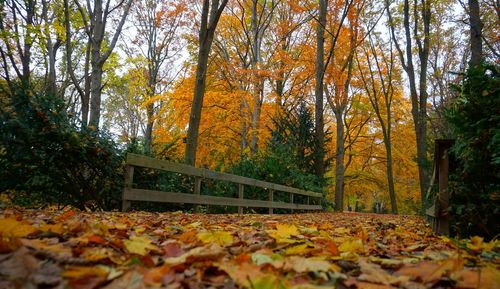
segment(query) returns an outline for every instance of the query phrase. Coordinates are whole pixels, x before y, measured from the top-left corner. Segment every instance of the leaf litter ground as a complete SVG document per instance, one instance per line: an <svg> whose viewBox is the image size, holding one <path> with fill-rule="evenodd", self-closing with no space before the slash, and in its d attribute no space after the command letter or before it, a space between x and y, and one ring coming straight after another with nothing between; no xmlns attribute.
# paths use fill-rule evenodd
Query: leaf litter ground
<svg viewBox="0 0 500 289"><path fill-rule="evenodd" d="M63 210L27 210L11 208L0 211L0 288L104 288L108 289L123 288L253 288L257 289L296 288L500 288L500 241L485 242L477 236L469 240L455 241L433 234L429 226L420 217L348 213L317 213L282 215L208 215L202 214L133 212L129 213L105 212L86 213L67 208Z"/></svg>

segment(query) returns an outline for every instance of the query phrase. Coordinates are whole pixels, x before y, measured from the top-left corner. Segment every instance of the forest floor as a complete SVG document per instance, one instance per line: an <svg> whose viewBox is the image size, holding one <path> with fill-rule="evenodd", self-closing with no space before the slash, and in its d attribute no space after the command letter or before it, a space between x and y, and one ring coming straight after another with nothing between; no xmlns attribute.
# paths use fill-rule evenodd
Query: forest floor
<svg viewBox="0 0 500 289"><path fill-rule="evenodd" d="M9 208L0 211L0 288L126 288L133 289L157 287L170 288L249 288L260 289L293 288L500 288L500 241L485 242L479 237L457 241L433 234L430 228L420 217L350 213L317 213L282 215L213 215L180 213L110 212L82 212L70 209L58 210L28 210Z"/></svg>

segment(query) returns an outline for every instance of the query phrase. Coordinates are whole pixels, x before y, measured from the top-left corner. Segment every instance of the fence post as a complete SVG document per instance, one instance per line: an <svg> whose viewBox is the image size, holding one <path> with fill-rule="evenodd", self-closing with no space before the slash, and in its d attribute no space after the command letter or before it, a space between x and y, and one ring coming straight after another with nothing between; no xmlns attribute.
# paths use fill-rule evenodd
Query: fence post
<svg viewBox="0 0 500 289"><path fill-rule="evenodd" d="M244 186L243 184L239 184L238 187L238 198L241 200L245 199L244 198ZM242 206L238 206L238 214L243 214L243 208Z"/></svg>
<svg viewBox="0 0 500 289"><path fill-rule="evenodd" d="M294 193L290 193L290 203L293 204L294 202ZM294 209L291 209L292 214L294 211Z"/></svg>
<svg viewBox="0 0 500 289"><path fill-rule="evenodd" d="M269 195L269 201L272 202L274 201L274 191L272 190L270 190ZM273 214L273 209L271 206L269 209L269 214Z"/></svg>
<svg viewBox="0 0 500 289"><path fill-rule="evenodd" d="M125 186L122 196L122 210L123 212L127 211L130 207L131 206L131 202L125 199L125 190L127 189L131 189L133 184L133 181L134 167L130 165L126 165L125 168L124 182Z"/></svg>
<svg viewBox="0 0 500 289"><path fill-rule="evenodd" d="M200 177L195 177L194 190L194 194L196 195L200 195L201 193L201 184L202 178ZM194 208L195 212L198 213L199 211L199 205L195 205Z"/></svg>

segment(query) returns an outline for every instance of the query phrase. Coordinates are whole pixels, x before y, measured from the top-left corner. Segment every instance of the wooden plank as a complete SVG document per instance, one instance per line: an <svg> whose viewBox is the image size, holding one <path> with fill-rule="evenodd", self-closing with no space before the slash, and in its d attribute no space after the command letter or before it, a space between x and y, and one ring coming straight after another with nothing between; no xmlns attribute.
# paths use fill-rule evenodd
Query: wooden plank
<svg viewBox="0 0 500 289"><path fill-rule="evenodd" d="M194 190L194 194L199 195L201 194L201 186L202 178L200 177L195 177ZM200 209L198 205L197 204L194 208L194 211L198 213L199 213Z"/></svg>
<svg viewBox="0 0 500 289"><path fill-rule="evenodd" d="M238 187L238 198L241 200L245 199L244 198L244 186L243 184L239 184ZM243 208L244 207L240 206L238 208L238 214L243 214Z"/></svg>
<svg viewBox="0 0 500 289"><path fill-rule="evenodd" d="M294 204L279 202L273 202L257 200L239 199L237 198L221 197L202 195L166 192L140 189L125 188L124 193L124 200L141 201L163 202L170 203L186 203L197 204L220 205L254 207L294 209L307 210L320 210L323 208L318 205L310 205Z"/></svg>
<svg viewBox="0 0 500 289"><path fill-rule="evenodd" d="M438 233L449 237L449 217L448 213L449 199L448 185L449 171L449 154L448 150L451 145L447 144L441 144L438 150L439 153L437 157L438 159L438 184L439 188L438 197L439 210L436 215L438 216Z"/></svg>
<svg viewBox="0 0 500 289"><path fill-rule="evenodd" d="M125 171L124 180L125 189L129 188L132 188L133 182L134 167L130 165L126 165L125 167ZM131 202L127 200L126 201L125 194L125 190L124 190L122 194L122 210L123 212L127 211L130 207L131 206Z"/></svg>
<svg viewBox="0 0 500 289"><path fill-rule="evenodd" d="M271 190L269 193L269 201L272 202L274 201L274 191ZM272 215L273 213L273 209L271 206L269 209L269 214Z"/></svg>
<svg viewBox="0 0 500 289"><path fill-rule="evenodd" d="M127 164L142 167L157 169L204 178L230 182L264 188L270 189L278 191L287 192L308 196L321 198L323 194L315 192L302 190L282 185L272 183L249 178L226 173L223 173L201 168L196 168L188 165L161 160L156 159L140 155L128 153L127 156Z"/></svg>

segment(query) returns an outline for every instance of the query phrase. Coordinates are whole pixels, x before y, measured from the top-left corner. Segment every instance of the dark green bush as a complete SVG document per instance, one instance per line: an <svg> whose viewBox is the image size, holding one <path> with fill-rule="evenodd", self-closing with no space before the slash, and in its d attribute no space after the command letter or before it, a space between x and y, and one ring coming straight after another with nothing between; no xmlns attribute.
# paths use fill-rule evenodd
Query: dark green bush
<svg viewBox="0 0 500 289"><path fill-rule="evenodd" d="M47 204L72 205L81 209L110 209L119 208L123 176L123 153L109 135L102 131L78 128L76 124L71 122L66 112L63 100L55 97L40 95L34 95L28 90L21 90L11 98L3 98L0 110L0 176L0 192L7 192L15 203L27 206L41 206Z"/></svg>
<svg viewBox="0 0 500 289"><path fill-rule="evenodd" d="M312 115L305 106L299 106L297 109L279 114L273 121L273 127L271 130L271 138L266 148L262 149L258 154L251 158L243 160L229 169L230 172L239 175L311 191L322 192L325 180L315 175L314 166L315 153L317 149ZM268 191L257 188L249 188L245 190L245 197L264 200L268 199ZM288 201L288 194L281 194L277 193L274 199L276 201ZM305 202L306 197L299 196L295 196L294 202Z"/></svg>
<svg viewBox="0 0 500 289"><path fill-rule="evenodd" d="M453 233L462 237L473 235L481 235L492 238L500 234L500 78L499 66L491 65L482 65L478 67L469 69L461 85L455 88L457 94L451 106L447 112L447 118L456 139L452 152L458 163L458 168L451 178L450 190L451 194L451 213Z"/></svg>

